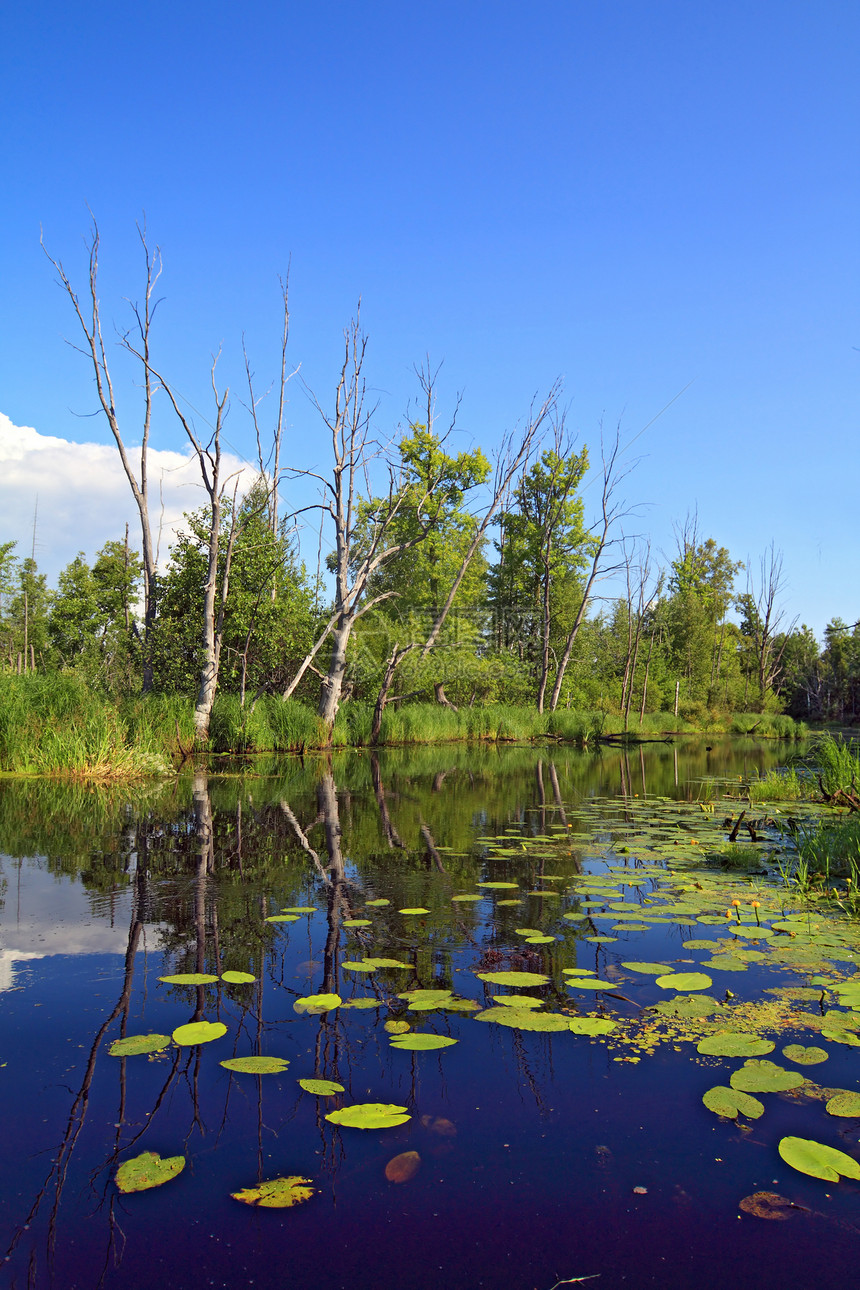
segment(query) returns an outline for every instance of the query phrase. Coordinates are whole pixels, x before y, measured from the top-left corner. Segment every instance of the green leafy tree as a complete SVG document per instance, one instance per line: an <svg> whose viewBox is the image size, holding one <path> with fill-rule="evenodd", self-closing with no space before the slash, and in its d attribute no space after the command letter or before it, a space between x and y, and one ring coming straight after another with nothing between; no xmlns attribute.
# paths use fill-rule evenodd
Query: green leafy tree
<svg viewBox="0 0 860 1290"><path fill-rule="evenodd" d="M52 596L45 576L39 573L37 562L31 557L27 557L16 564L13 575L12 588L4 623L7 653L11 666L17 666L17 660L20 655L23 671L36 667L43 668L48 664L49 646L48 623Z"/></svg>

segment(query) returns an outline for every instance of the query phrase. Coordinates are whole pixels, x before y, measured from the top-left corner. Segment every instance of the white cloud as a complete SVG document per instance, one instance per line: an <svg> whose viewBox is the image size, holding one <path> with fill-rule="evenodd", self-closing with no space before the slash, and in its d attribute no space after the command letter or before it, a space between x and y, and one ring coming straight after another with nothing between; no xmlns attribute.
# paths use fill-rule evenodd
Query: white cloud
<svg viewBox="0 0 860 1290"><path fill-rule="evenodd" d="M121 540L128 522L131 543L140 548L139 516L116 447L93 443L81 443L42 434L32 427L18 427L0 412L0 541L18 540L17 556L29 555L32 546L34 513L38 507L36 526L36 557L41 571L55 584L57 573L82 549L90 559L107 540ZM173 451L149 450L148 459L150 520L156 542L160 531L160 558L163 565L184 513L206 502L195 457ZM232 454L224 454L224 477L241 470L250 484L254 472ZM128 456L139 465L139 449L132 449Z"/></svg>

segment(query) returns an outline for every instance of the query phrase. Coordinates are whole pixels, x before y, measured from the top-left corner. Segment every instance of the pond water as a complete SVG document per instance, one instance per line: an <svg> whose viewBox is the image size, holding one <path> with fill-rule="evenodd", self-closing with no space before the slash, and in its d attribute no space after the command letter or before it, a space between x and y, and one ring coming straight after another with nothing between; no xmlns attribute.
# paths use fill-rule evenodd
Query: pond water
<svg viewBox="0 0 860 1290"><path fill-rule="evenodd" d="M848 1098L836 1116L832 1097L860 1090L860 997L846 988L860 952L860 928L837 907L792 897L774 876L787 843L772 808L761 808L739 869L724 866L748 778L786 760L787 746L682 741L592 754L563 748L461 746L238 764L125 793L8 779L0 782L0 1033L5 1115L0 1177L6 1284L17 1287L300 1287L312 1290L541 1290L580 1282L598 1287L838 1287L855 1279L860 1246L860 1180L812 1178L781 1158L779 1143L795 1137L838 1149L860 1177L860 1112ZM147 1151L178 1160L164 1185L121 1193L117 1169ZM280 1178L305 1180L289 1208L243 1203L234 1195ZM388 1127L353 1127L335 1114L372 1103L393 1106ZM221 1063L255 1055L282 1059L274 1073L254 1074ZM154 1035L152 1051L125 1056L110 1052L118 1039ZM697 1051L701 1042L730 1033L736 1055ZM742 1106L702 1103L714 1087ZM332 1081L341 1091L302 1087L310 1079ZM201 983L161 979L200 972Z"/></svg>

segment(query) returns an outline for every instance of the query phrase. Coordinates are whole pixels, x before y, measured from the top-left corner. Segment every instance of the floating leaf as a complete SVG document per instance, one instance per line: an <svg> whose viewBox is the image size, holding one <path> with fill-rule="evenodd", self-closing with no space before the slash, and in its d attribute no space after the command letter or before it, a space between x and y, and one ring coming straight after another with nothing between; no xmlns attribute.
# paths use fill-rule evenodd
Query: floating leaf
<svg viewBox="0 0 860 1290"><path fill-rule="evenodd" d="M366 1129L378 1129L397 1126L406 1122L411 1118L404 1107L393 1104L374 1103L358 1104L329 1113L325 1118L330 1122L347 1127Z"/></svg>
<svg viewBox="0 0 860 1290"><path fill-rule="evenodd" d="M371 965L375 968L393 968L411 970L413 965L405 962L388 958L365 958L364 962Z"/></svg>
<svg viewBox="0 0 860 1290"><path fill-rule="evenodd" d="M570 1018L568 1024L570 1030L574 1033L592 1036L612 1033L617 1027L617 1023L610 1019L587 1016L589 1017Z"/></svg>
<svg viewBox="0 0 860 1290"><path fill-rule="evenodd" d="M764 1105L759 1101L745 1092L723 1086L716 1086L706 1091L702 1099L705 1106L719 1116L733 1119L742 1114L752 1119L758 1119L764 1112Z"/></svg>
<svg viewBox="0 0 860 1290"><path fill-rule="evenodd" d="M222 1037L227 1031L226 1025L219 1022L212 1023L204 1021L185 1024L175 1029L172 1034L173 1041L179 1046L190 1046L208 1042Z"/></svg>
<svg viewBox="0 0 860 1290"><path fill-rule="evenodd" d="M666 989L687 990L705 990L713 984L712 978L702 973L671 973L657 978L655 983L660 987Z"/></svg>
<svg viewBox="0 0 860 1290"><path fill-rule="evenodd" d="M374 965L367 961L348 961L341 964L342 970L358 973L370 973L374 971Z"/></svg>
<svg viewBox="0 0 860 1290"><path fill-rule="evenodd" d="M478 887L495 890L508 889L517 889L519 884L515 882L501 881L483 881L476 884Z"/></svg>
<svg viewBox="0 0 860 1290"><path fill-rule="evenodd" d="M605 944L617 941L617 937L605 935L596 935L594 936L590 936L585 938L589 943L596 944Z"/></svg>
<svg viewBox="0 0 860 1290"><path fill-rule="evenodd" d="M298 915L285 913L280 915L280 914L271 915L265 918L265 921L272 923L279 922L287 922L298 921Z"/></svg>
<svg viewBox="0 0 860 1290"><path fill-rule="evenodd" d="M395 1048L419 1051L425 1051L435 1049L439 1049L450 1046L458 1042L456 1039L439 1035L412 1033L392 1036L391 1046Z"/></svg>
<svg viewBox="0 0 860 1290"><path fill-rule="evenodd" d="M254 982L258 979L252 974L240 971L227 971L221 974L222 980L229 984L249 984Z"/></svg>
<svg viewBox="0 0 860 1290"><path fill-rule="evenodd" d="M351 928L371 926L371 919L357 918L343 920L342 926Z"/></svg>
<svg viewBox="0 0 860 1290"><path fill-rule="evenodd" d="M554 942L556 938L550 935L537 935L525 939L525 944L544 944Z"/></svg>
<svg viewBox="0 0 860 1290"><path fill-rule="evenodd" d="M844 1090L840 1090L827 1101L825 1108L828 1114L840 1117L860 1117L860 1093Z"/></svg>
<svg viewBox="0 0 860 1290"><path fill-rule="evenodd" d="M818 1064L828 1060L828 1055L825 1050L814 1046L806 1047L795 1044L783 1047L782 1052L785 1057L799 1064L810 1065Z"/></svg>
<svg viewBox="0 0 860 1290"><path fill-rule="evenodd" d="M406 1000L411 1008L424 1008L433 1007L453 997L452 990L443 988L434 989L428 988L417 988L413 990L398 993L397 997Z"/></svg>
<svg viewBox="0 0 860 1290"><path fill-rule="evenodd" d="M285 1208L306 1202L314 1193L315 1189L310 1185L312 1180L297 1176L292 1176L272 1180L260 1184L256 1187L244 1189L236 1193L231 1193L232 1198L246 1204L262 1208Z"/></svg>
<svg viewBox="0 0 860 1290"><path fill-rule="evenodd" d="M683 949L700 949L712 951L718 951L724 947L725 943L724 941L701 939L692 939L682 942Z"/></svg>
<svg viewBox="0 0 860 1290"><path fill-rule="evenodd" d="M316 907L310 906L296 906L292 907L285 907L282 912L290 914L311 914L317 912ZM366 902L369 904L375 902Z"/></svg>
<svg viewBox="0 0 860 1290"><path fill-rule="evenodd" d="M621 967L640 973L650 975L660 975L666 973L666 965L646 962L623 962Z"/></svg>
<svg viewBox="0 0 860 1290"><path fill-rule="evenodd" d="M401 1034L408 1033L411 1028L409 1022L402 1020L387 1020L384 1024L385 1031L391 1034Z"/></svg>
<svg viewBox="0 0 860 1290"><path fill-rule="evenodd" d="M851 1157L832 1147L799 1137L785 1137L780 1142L778 1148L781 1158L792 1167L802 1173L828 1181L837 1182L841 1176L860 1180L860 1164Z"/></svg>
<svg viewBox="0 0 860 1290"><path fill-rule="evenodd" d="M365 902L366 907L382 907L390 905L390 900L383 898L376 898L378 899L369 900Z"/></svg>
<svg viewBox="0 0 860 1290"><path fill-rule="evenodd" d="M567 980L566 983L570 989L603 990L615 988L613 983L598 978L588 977L575 977L577 978Z"/></svg>
<svg viewBox="0 0 860 1290"><path fill-rule="evenodd" d="M744 971L748 970L748 964L740 957L727 954L722 954L703 961L702 966L707 966L709 969L721 971Z"/></svg>
<svg viewBox="0 0 860 1290"><path fill-rule="evenodd" d="M425 915L430 913L430 910L422 907L408 907L399 910L398 912L402 915Z"/></svg>
<svg viewBox="0 0 860 1290"><path fill-rule="evenodd" d="M767 1060L752 1059L745 1062L743 1067L733 1073L730 1080L733 1089L748 1092L780 1092L795 1088L804 1083L804 1077L796 1072L787 1070Z"/></svg>
<svg viewBox="0 0 860 1290"><path fill-rule="evenodd" d="M702 995L679 996L672 1000L663 1001L653 1006L653 1011L664 1015L683 1017L689 1019L706 1017L720 1010L722 1006L713 996Z"/></svg>
<svg viewBox="0 0 860 1290"><path fill-rule="evenodd" d="M521 971L502 971L498 972L481 972L475 973L480 980L493 984L521 987L537 986L546 984L550 981L550 977L541 973Z"/></svg>
<svg viewBox="0 0 860 1290"><path fill-rule="evenodd" d="M529 1009L541 1007L541 1000L527 995L512 994L496 996L493 1001L494 1005L499 1005Z"/></svg>
<svg viewBox="0 0 860 1290"><path fill-rule="evenodd" d="M256 1056L243 1057L223 1060L220 1065L231 1071L260 1075L271 1073L281 1073L289 1064L288 1060L276 1057Z"/></svg>
<svg viewBox="0 0 860 1290"><path fill-rule="evenodd" d="M523 903L520 899L500 899L496 901L497 906L517 906Z"/></svg>
<svg viewBox="0 0 860 1290"><path fill-rule="evenodd" d="M463 894L459 895L452 896L452 902L476 902L482 900L484 897L480 894Z"/></svg>
<svg viewBox="0 0 860 1290"><path fill-rule="evenodd" d="M334 1081L314 1078L300 1078L298 1082L303 1090L317 1096L331 1096L345 1091L344 1086Z"/></svg>
<svg viewBox="0 0 860 1290"><path fill-rule="evenodd" d="M295 1012L317 1014L336 1008L342 1004L341 997L335 993L321 993L319 994L296 999L293 1006Z"/></svg>
<svg viewBox="0 0 860 1290"><path fill-rule="evenodd" d="M204 973L182 973L158 977L159 981L169 984L173 984L193 986L217 982L219 978L215 975Z"/></svg>
<svg viewBox="0 0 860 1290"><path fill-rule="evenodd" d="M743 937L749 939L764 939L771 938L774 934L771 929L754 925L748 926L732 923L729 928L732 934L738 937Z"/></svg>
<svg viewBox="0 0 860 1290"><path fill-rule="evenodd" d="M158 1034L131 1036L115 1040L108 1050L110 1056L124 1057L159 1051L165 1048L171 1041L171 1037Z"/></svg>
<svg viewBox="0 0 860 1290"><path fill-rule="evenodd" d="M569 1018L560 1014L537 1012L526 1008L504 1007L492 1007L477 1014L476 1020L496 1023L517 1029L547 1032L569 1030Z"/></svg>
<svg viewBox="0 0 860 1290"><path fill-rule="evenodd" d="M128 1193L145 1190L160 1186L174 1178L184 1169L186 1161L182 1156L163 1158L156 1152L147 1151L124 1163L118 1168L115 1179L119 1192Z"/></svg>
<svg viewBox="0 0 860 1290"><path fill-rule="evenodd" d="M823 1028L821 1033L823 1037L831 1041L849 1046L855 1046L860 1047L860 1037L849 1031L841 1029Z"/></svg>
<svg viewBox="0 0 860 1290"><path fill-rule="evenodd" d="M564 975L579 976L585 976L594 975L594 969L570 968L563 968L562 971Z"/></svg>
<svg viewBox="0 0 860 1290"><path fill-rule="evenodd" d="M781 1221L787 1220L791 1215L791 1211L804 1208L796 1205L788 1199L772 1192L760 1191L742 1198L739 1203L739 1207L742 1211L763 1219Z"/></svg>
<svg viewBox="0 0 860 1290"><path fill-rule="evenodd" d="M351 1008L359 1010L366 1010L375 1009L382 1006L379 1000L373 997L361 997L341 1002L341 1008Z"/></svg>
<svg viewBox="0 0 860 1290"><path fill-rule="evenodd" d="M743 1057L757 1057L773 1051L775 1046L773 1042L750 1034L734 1032L721 1032L702 1039L697 1046L697 1051L701 1054L716 1056Z"/></svg>
<svg viewBox="0 0 860 1290"><path fill-rule="evenodd" d="M410 1181L420 1169L421 1159L418 1151L408 1151L400 1154L389 1160L385 1168L385 1176L387 1180L398 1184Z"/></svg>
<svg viewBox="0 0 860 1290"><path fill-rule="evenodd" d="M585 921L589 917L585 914L577 912L567 912L562 916L565 920L573 922L578 921Z"/></svg>

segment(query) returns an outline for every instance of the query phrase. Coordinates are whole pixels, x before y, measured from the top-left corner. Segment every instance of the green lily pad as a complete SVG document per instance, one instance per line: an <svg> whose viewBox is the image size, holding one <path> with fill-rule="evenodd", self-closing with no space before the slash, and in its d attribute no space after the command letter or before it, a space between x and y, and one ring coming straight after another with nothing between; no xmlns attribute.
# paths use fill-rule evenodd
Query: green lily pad
<svg viewBox="0 0 860 1290"><path fill-rule="evenodd" d="M362 997L343 1001L340 1006L345 1009L350 1008L358 1010L369 1010L378 1008L382 1005L379 1000L373 997Z"/></svg>
<svg viewBox="0 0 860 1290"><path fill-rule="evenodd" d="M860 1164L850 1156L836 1149L814 1141L795 1137L785 1137L780 1142L778 1148L781 1158L792 1167L802 1173L828 1181L837 1182L841 1176L860 1180Z"/></svg>
<svg viewBox="0 0 860 1290"><path fill-rule="evenodd" d="M607 944L617 941L618 937L607 935L595 935L584 938L586 941L593 944Z"/></svg>
<svg viewBox="0 0 860 1290"><path fill-rule="evenodd" d="M615 988L613 983L594 977L576 977L566 981L567 986L572 989L599 990L605 990Z"/></svg>
<svg viewBox="0 0 860 1290"><path fill-rule="evenodd" d="M395 1048L418 1051L424 1051L445 1048L458 1042L456 1039L444 1036L429 1034L409 1033L411 1034L394 1035L390 1041L391 1047Z"/></svg>
<svg viewBox="0 0 860 1290"><path fill-rule="evenodd" d="M314 1078L300 1078L298 1082L303 1090L317 1096L332 1096L345 1091L344 1086L334 1081Z"/></svg>
<svg viewBox="0 0 860 1290"><path fill-rule="evenodd" d="M384 1022L384 1030L390 1034L403 1034L407 1033L412 1029L408 1021L391 1019Z"/></svg>
<svg viewBox="0 0 860 1290"><path fill-rule="evenodd" d="M519 1008L525 1008L529 1009L541 1007L541 1000L530 996L515 994L496 996L493 1001L494 1005L500 1005Z"/></svg>
<svg viewBox="0 0 860 1290"><path fill-rule="evenodd" d="M826 1110L828 1114L840 1117L853 1118L860 1117L860 1093L844 1090L840 1090L826 1102Z"/></svg>
<svg viewBox="0 0 860 1290"><path fill-rule="evenodd" d="M372 926L371 919L357 918L343 920L343 926L350 928Z"/></svg>
<svg viewBox="0 0 860 1290"><path fill-rule="evenodd" d="M734 1032L721 1032L715 1035L710 1035L701 1040L697 1046L697 1050L700 1054L716 1056L741 1057L758 1057L773 1051L775 1046L773 1042L750 1034Z"/></svg>
<svg viewBox="0 0 860 1290"><path fill-rule="evenodd" d="M183 1156L163 1158L156 1152L147 1151L124 1163L118 1168L115 1179L118 1188L122 1194L145 1190L160 1186L174 1178L184 1169L186 1162Z"/></svg>
<svg viewBox="0 0 860 1290"><path fill-rule="evenodd" d="M322 1013L339 1007L343 1001L337 993L320 993L320 994L299 998L294 1001L293 1008L295 1012L315 1014Z"/></svg>
<svg viewBox="0 0 860 1290"><path fill-rule="evenodd" d="M783 1048L782 1053L786 1058L800 1064L807 1065L819 1064L829 1059L825 1050L815 1046L806 1047L802 1045L793 1044Z"/></svg>
<svg viewBox="0 0 860 1290"><path fill-rule="evenodd" d="M301 914L311 914L317 912L317 908L313 906L296 906L292 907L285 907L282 911L283 913L300 915ZM366 902L369 904L375 902Z"/></svg>
<svg viewBox="0 0 860 1290"><path fill-rule="evenodd" d="M531 945L552 943L557 939L553 936L549 935L538 935L525 938L525 943Z"/></svg>
<svg viewBox="0 0 860 1290"><path fill-rule="evenodd" d="M519 906L524 902L516 898L508 898L506 899L498 899L496 902L497 907L506 906Z"/></svg>
<svg viewBox="0 0 860 1290"><path fill-rule="evenodd" d="M241 1190L231 1194L232 1198L246 1204L261 1208L282 1208L291 1207L306 1201L313 1195L315 1190L311 1185L311 1180L297 1176L284 1177L262 1183L255 1187Z"/></svg>
<svg viewBox="0 0 860 1290"><path fill-rule="evenodd" d="M381 968L402 969L411 970L413 965L405 962L388 958L366 958L364 962L371 965L375 968Z"/></svg>
<svg viewBox="0 0 860 1290"><path fill-rule="evenodd" d="M526 1008L506 1007L490 1007L477 1014L475 1019L499 1024L516 1029L545 1032L564 1031L569 1029L568 1018L560 1014L537 1012Z"/></svg>
<svg viewBox="0 0 860 1290"><path fill-rule="evenodd" d="M708 989L713 983L712 978L702 973L672 973L656 978L656 985L662 988L688 991Z"/></svg>
<svg viewBox="0 0 860 1290"><path fill-rule="evenodd" d="M415 989L398 993L397 997L406 1000L411 1008L427 1005L434 1006L453 997L453 993L450 989L440 988L436 989L424 988Z"/></svg>
<svg viewBox="0 0 860 1290"><path fill-rule="evenodd" d="M742 1114L752 1119L758 1119L764 1112L764 1105L755 1098L744 1092L724 1086L716 1086L707 1091L703 1096L702 1101L707 1108L720 1116L733 1119Z"/></svg>
<svg viewBox="0 0 860 1290"><path fill-rule="evenodd" d="M733 1073L730 1080L733 1089L748 1092L780 1092L795 1088L804 1083L804 1077L796 1072L787 1070L767 1060L752 1059L745 1062L743 1067Z"/></svg>
<svg viewBox="0 0 860 1290"><path fill-rule="evenodd" d="M256 1056L243 1057L223 1060L220 1065L231 1071L260 1075L271 1073L281 1073L289 1064L288 1060L276 1057Z"/></svg>
<svg viewBox="0 0 860 1290"><path fill-rule="evenodd" d="M550 977L541 973L522 971L502 971L498 972L479 972L475 974L481 980L489 983L514 987L526 987L543 985L550 981Z"/></svg>
<svg viewBox="0 0 860 1290"><path fill-rule="evenodd" d="M173 1042L181 1046L191 1046L212 1041L222 1037L227 1031L227 1026L219 1022L212 1023L204 1021L185 1024L175 1029L172 1034Z"/></svg>
<svg viewBox="0 0 860 1290"><path fill-rule="evenodd" d="M686 949L700 949L712 951L718 951L724 948L726 942L722 940L691 939L686 941L682 942L682 947Z"/></svg>
<svg viewBox="0 0 860 1290"><path fill-rule="evenodd" d="M617 1027L617 1023L609 1018L585 1017L569 1018L568 1025L571 1032L590 1036L604 1035L613 1032Z"/></svg>
<svg viewBox="0 0 860 1290"><path fill-rule="evenodd" d="M215 975L204 973L182 973L158 977L159 981L169 984L173 984L193 986L217 982L219 978Z"/></svg>
<svg viewBox="0 0 860 1290"><path fill-rule="evenodd" d="M728 924L732 934L738 937L743 937L747 939L767 939L773 937L774 933L771 929L755 925L751 926L740 925L736 923Z"/></svg>
<svg viewBox="0 0 860 1290"><path fill-rule="evenodd" d="M108 1051L109 1055L123 1057L159 1051L168 1046L171 1041L171 1036L156 1034L139 1036L130 1036L115 1040L111 1045Z"/></svg>
<svg viewBox="0 0 860 1290"><path fill-rule="evenodd" d="M272 923L281 922L287 922L298 921L299 916L294 914L282 913L267 916L264 921Z"/></svg>
<svg viewBox="0 0 860 1290"><path fill-rule="evenodd" d="M451 898L453 902L476 902L482 900L484 897L480 894L462 894L460 895L456 895Z"/></svg>
<svg viewBox="0 0 860 1290"><path fill-rule="evenodd" d="M376 898L378 899L369 900L365 902L366 907L384 907L390 905L390 900L383 898Z"/></svg>
<svg viewBox="0 0 860 1290"><path fill-rule="evenodd" d="M248 984L253 983L258 979L254 975L246 972L236 971L227 971L221 974L221 979L230 984Z"/></svg>
<svg viewBox="0 0 860 1290"><path fill-rule="evenodd" d="M594 969L572 968L563 968L562 971L563 975L576 976L591 976L595 975Z"/></svg>
<svg viewBox="0 0 860 1290"><path fill-rule="evenodd" d="M398 911L401 915L425 915L430 913L430 910L422 907L406 907L408 908L403 908Z"/></svg>
<svg viewBox="0 0 860 1290"><path fill-rule="evenodd" d="M629 970L646 975L660 975L666 972L666 965L646 962L623 962L621 966Z"/></svg>
<svg viewBox="0 0 860 1290"><path fill-rule="evenodd" d="M523 927L515 929L515 934L525 937L539 936L543 934L541 929Z"/></svg>
<svg viewBox="0 0 860 1290"><path fill-rule="evenodd" d="M483 881L476 884L478 887L495 890L508 889L518 889L519 884L515 882L501 881Z"/></svg>
<svg viewBox="0 0 860 1290"><path fill-rule="evenodd" d="M823 1028L821 1032L823 1038L843 1045L860 1047L860 1037L848 1030L831 1028Z"/></svg>
<svg viewBox="0 0 860 1290"><path fill-rule="evenodd" d="M566 912L562 917L566 920L571 922L586 921L588 915L578 912Z"/></svg>
<svg viewBox="0 0 860 1290"><path fill-rule="evenodd" d="M325 1118L334 1124L361 1129L378 1129L398 1126L406 1122L411 1118L405 1107L393 1104L373 1103L358 1104L329 1113Z"/></svg>
<svg viewBox="0 0 860 1290"><path fill-rule="evenodd" d="M652 1011L664 1015L682 1017L687 1019L702 1018L719 1011L722 1005L710 995L682 995L670 1000L662 1001L653 1006Z"/></svg>
<svg viewBox="0 0 860 1290"><path fill-rule="evenodd" d="M721 971L744 971L748 970L748 965L741 957L728 954L716 955L702 962L702 966L707 966L709 969Z"/></svg>
<svg viewBox="0 0 860 1290"><path fill-rule="evenodd" d="M341 970L358 973L370 973L374 971L374 965L367 961L348 961L341 964Z"/></svg>

